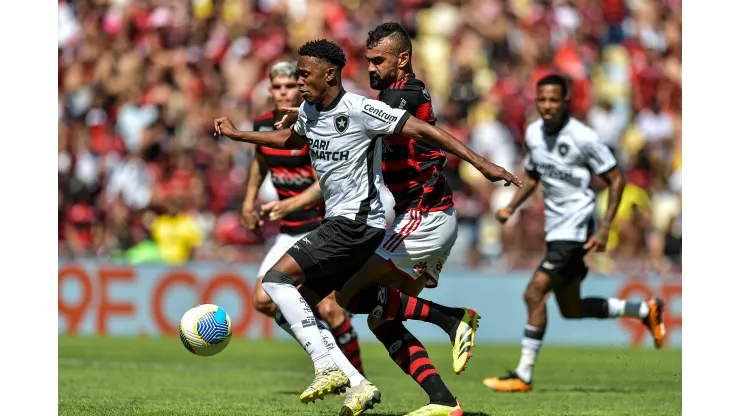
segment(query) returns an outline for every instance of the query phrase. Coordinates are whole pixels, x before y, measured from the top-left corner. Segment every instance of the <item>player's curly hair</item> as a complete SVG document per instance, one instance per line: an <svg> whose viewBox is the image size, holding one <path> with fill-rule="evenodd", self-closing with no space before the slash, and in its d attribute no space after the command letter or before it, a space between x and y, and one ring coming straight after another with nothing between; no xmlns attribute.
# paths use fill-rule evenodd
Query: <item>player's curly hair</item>
<svg viewBox="0 0 740 416"><path fill-rule="evenodd" d="M564 98L568 98L570 93L569 88L569 80L565 76L558 74L554 73L545 76L539 79L536 85L537 89L538 88L545 85L557 85L561 87L561 91Z"/></svg>
<svg viewBox="0 0 740 416"><path fill-rule="evenodd" d="M323 39L307 42L299 48L298 53L301 56L308 56L323 60L338 67L340 71L346 64L346 57L344 52L340 46L333 42Z"/></svg>
<svg viewBox="0 0 740 416"><path fill-rule="evenodd" d="M398 22L388 22L380 25L368 33L368 37L366 43L366 48L370 49L376 47L383 38L390 37L395 47L395 54L397 55L403 52L408 52L410 58L412 54L412 45L411 38L403 27Z"/></svg>

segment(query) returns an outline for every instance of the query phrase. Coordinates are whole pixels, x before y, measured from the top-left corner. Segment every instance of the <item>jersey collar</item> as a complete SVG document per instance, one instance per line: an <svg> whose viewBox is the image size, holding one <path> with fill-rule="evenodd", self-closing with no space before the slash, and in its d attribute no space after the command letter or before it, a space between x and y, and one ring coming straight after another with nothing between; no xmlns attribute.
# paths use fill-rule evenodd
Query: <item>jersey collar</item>
<svg viewBox="0 0 740 416"><path fill-rule="evenodd" d="M346 92L344 88L341 88L339 93L335 98L327 107L322 110L322 112L327 112L333 110L338 104L339 103Z"/></svg>

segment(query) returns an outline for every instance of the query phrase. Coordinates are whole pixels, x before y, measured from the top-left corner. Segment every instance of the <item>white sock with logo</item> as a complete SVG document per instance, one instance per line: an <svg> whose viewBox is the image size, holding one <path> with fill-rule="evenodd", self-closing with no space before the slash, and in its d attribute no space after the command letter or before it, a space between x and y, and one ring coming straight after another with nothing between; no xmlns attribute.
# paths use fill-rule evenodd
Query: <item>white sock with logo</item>
<svg viewBox="0 0 740 416"><path fill-rule="evenodd" d="M324 340L331 357L340 369L349 379L350 383L350 387L358 386L361 381L365 379L349 361L347 358L338 347L334 338L330 331L322 322L317 320L317 325Z"/></svg>
<svg viewBox="0 0 740 416"><path fill-rule="evenodd" d="M287 283L263 282L263 288L277 306L295 338L309 355L313 362L316 371L332 366L334 362L327 349L323 338L316 324L316 320L311 309L295 287Z"/></svg>

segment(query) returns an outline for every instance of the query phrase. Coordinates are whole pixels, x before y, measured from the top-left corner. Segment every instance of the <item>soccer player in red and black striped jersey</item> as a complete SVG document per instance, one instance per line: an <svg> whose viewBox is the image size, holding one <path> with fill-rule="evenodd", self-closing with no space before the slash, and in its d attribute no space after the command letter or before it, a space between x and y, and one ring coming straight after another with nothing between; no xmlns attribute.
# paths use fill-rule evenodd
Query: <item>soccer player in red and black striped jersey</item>
<svg viewBox="0 0 740 416"><path fill-rule="evenodd" d="M408 313L417 315L430 314L429 308L420 303L404 302L406 295L417 296L426 287L435 288L443 266L457 237L457 218L452 199L452 193L443 171L447 161L443 151L431 144L400 135L388 135L383 137L383 158L382 167L384 182L395 198L395 220L387 231L384 241L362 271L346 284L338 296L347 304L348 310L362 308L363 292L377 290L368 284L389 285L397 291L388 295L398 297ZM381 91L377 98L394 108L405 109L416 117L431 124L436 123L431 97L423 82L415 77L411 63L412 46L409 34L397 23L384 23L368 33L366 44L366 55L371 88ZM429 404L416 411L421 415L450 415L463 414L455 397L445 385L420 341L408 331L401 320L384 320L369 314L368 324L380 342L385 346L394 362L423 388L429 397ZM471 352L478 316L474 309L460 308L460 320L449 325L451 331L459 331L461 321L468 321L469 345L462 356L453 354L453 369L458 374L463 371Z"/></svg>
<svg viewBox="0 0 740 416"><path fill-rule="evenodd" d="M309 189L316 181L309 154L308 145L298 150L276 149L264 146L256 146L255 158L251 166L248 184L242 210L242 221L250 231L258 232L263 216L267 213L269 220L280 220L280 232L259 268L257 285L253 298L255 310L274 318L277 308L262 287L262 280L265 274L289 248L311 231L319 227L324 215L324 206L320 191L317 192L321 202L312 202L314 189ZM276 108L254 120L254 131L275 131L275 122L284 116L279 108L296 107L302 102L297 86L296 62L282 61L273 65L270 70L270 96ZM346 312L339 306L332 294L317 305L315 314L326 322L339 348L359 372L363 372L357 335ZM254 209L258 191L268 171L280 200L264 204L259 213Z"/></svg>

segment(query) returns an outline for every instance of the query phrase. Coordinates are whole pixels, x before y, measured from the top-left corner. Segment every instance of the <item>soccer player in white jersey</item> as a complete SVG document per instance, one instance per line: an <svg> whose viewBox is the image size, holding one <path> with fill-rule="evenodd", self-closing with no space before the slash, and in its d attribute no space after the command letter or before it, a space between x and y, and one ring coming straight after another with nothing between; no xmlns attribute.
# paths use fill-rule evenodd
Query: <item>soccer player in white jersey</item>
<svg viewBox="0 0 740 416"><path fill-rule="evenodd" d="M359 270L372 255L383 240L385 233L385 216L378 190L381 185L381 137L387 134L400 134L429 142L468 161L490 180L510 183L518 179L506 170L487 161L447 133L410 115L407 111L390 107L382 102L345 92L341 82L341 71L347 61L344 52L334 43L323 39L306 43L298 50L298 86L304 101L300 108L298 119L292 128L270 132L240 132L225 117L214 120L216 133L233 139L276 148L302 148L308 141L312 161L326 205L326 214L321 226L296 243L265 275L262 286L279 309L283 328L290 331L312 358L316 376L313 383L300 395L303 402L314 401L350 383L344 403L361 401L363 406L343 406L341 414L356 416L380 400L380 391L354 369L341 352L334 354L337 349L330 334L323 335L310 308L331 292L340 289L346 280ZM457 314L457 309L409 296L409 302L425 302L431 313L446 316ZM397 311L400 307L393 299L392 304L378 306L372 313L383 317L385 308ZM301 283L301 293L295 288Z"/></svg>
<svg viewBox="0 0 740 416"><path fill-rule="evenodd" d="M493 390L508 392L527 392L532 390L533 368L541 346L547 322L546 303L550 293L554 292L562 316L567 319L628 317L642 320L652 334L656 348L662 347L665 330L662 317L664 304L660 299L653 297L643 301L630 301L614 298L582 297L580 291L582 282L588 271L583 258L591 252L604 252L610 226L619 205L625 182L624 176L610 150L592 129L570 116L568 84L565 78L559 75L548 75L537 82L536 105L541 118L528 126L525 136L527 177L509 205L496 213L496 218L504 224L541 183L545 202L545 226L547 249L545 257L525 290L524 298L528 311L528 318L523 337L521 357L516 371L504 377L485 378L484 384ZM595 195L590 186L591 172L599 175L608 185L608 207L599 227L595 223Z"/></svg>
<svg viewBox="0 0 740 416"><path fill-rule="evenodd" d="M269 219L280 222L280 232L259 267L257 282L253 295L253 307L259 312L271 317L275 317L276 307L261 286L264 275L287 250L310 231L319 227L324 213L323 198L315 178L307 145L299 150L285 150L256 146L242 211L242 221L251 232L259 233L263 215L269 211ZM302 101L298 91L296 61L280 61L271 67L269 73L270 80L269 93L274 105L273 110L257 118L254 122L254 131L275 131L275 121L281 119L283 115L280 108L298 106ZM339 347L359 372L363 373L358 337L347 314L337 303L332 294L320 302L313 313L327 324ZM262 206L259 213L255 208L258 192L268 171L280 201L274 201ZM291 212L285 213L288 208Z"/></svg>

